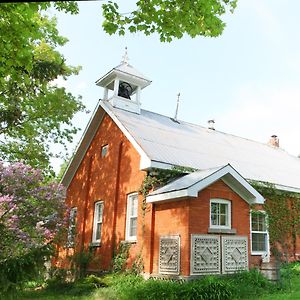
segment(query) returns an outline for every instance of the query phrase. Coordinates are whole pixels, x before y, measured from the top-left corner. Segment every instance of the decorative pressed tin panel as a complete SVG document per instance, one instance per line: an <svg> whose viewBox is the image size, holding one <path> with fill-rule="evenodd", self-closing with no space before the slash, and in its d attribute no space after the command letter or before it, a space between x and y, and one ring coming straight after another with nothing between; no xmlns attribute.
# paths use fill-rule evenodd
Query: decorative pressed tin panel
<svg viewBox="0 0 300 300"><path fill-rule="evenodd" d="M223 273L231 273L242 270L248 270L248 241L247 237L240 236L236 236L232 237L222 236L222 268Z"/></svg>
<svg viewBox="0 0 300 300"><path fill-rule="evenodd" d="M161 236L160 238L159 253L159 273L162 274L168 274L179 275L180 269L180 237L178 236Z"/></svg>
<svg viewBox="0 0 300 300"><path fill-rule="evenodd" d="M220 243L220 237L211 235L191 235L191 275L202 274L219 274L221 270L220 259L221 254Z"/></svg>

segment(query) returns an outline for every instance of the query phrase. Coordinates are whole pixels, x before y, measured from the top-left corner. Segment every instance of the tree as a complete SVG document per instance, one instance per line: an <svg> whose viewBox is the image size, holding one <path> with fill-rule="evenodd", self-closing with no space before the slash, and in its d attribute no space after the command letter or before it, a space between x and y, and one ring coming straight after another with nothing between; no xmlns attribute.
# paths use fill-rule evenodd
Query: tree
<svg viewBox="0 0 300 300"><path fill-rule="evenodd" d="M64 201L65 195L65 191L62 185L53 182L45 183L41 170L35 169L22 163L16 163L5 166L0 161L0 234L1 238L0 243L0 261L8 257L23 255L30 251L34 248L38 248L52 241L62 227L65 219L65 206Z"/></svg>
<svg viewBox="0 0 300 300"><path fill-rule="evenodd" d="M79 98L74 96L63 88L53 84L53 80L59 77L66 79L70 76L78 73L79 68L67 65L62 54L56 50L57 46L63 46L68 40L59 35L56 25L56 19L47 17L46 10L51 6L50 2L46 3L9 3L0 5L0 30L1 34L0 45L1 52L0 61L0 158L9 161L17 161L21 160L33 166L44 168L49 167L49 158L53 155L49 147L50 143L64 143L72 140L72 135L79 129L72 125L71 121L75 113L85 109ZM71 13L78 13L78 8L76 2L72 1L54 3L56 9Z"/></svg>
<svg viewBox="0 0 300 300"><path fill-rule="evenodd" d="M5 292L10 289L14 289L21 283L29 279L33 279L39 272L43 266L46 257L51 256L51 244L59 239L62 235L60 234L65 226L67 218L64 201L65 195L65 191L62 185L50 182L45 183L41 170L37 170L22 163L16 163L6 166L0 161L0 272L0 299L1 297L1 292Z"/></svg>
<svg viewBox="0 0 300 300"><path fill-rule="evenodd" d="M103 13L105 20L103 24L104 30L110 34L118 33L123 36L126 30L133 32L139 31L149 35L155 32L159 34L160 40L169 42L176 38L182 38L185 33L192 37L201 36L215 37L221 35L226 24L220 19L229 9L232 13L237 4L237 0L146 0L139 0L136 4L136 9L129 13L124 14L120 13L118 4L114 2L109 1L103 5Z"/></svg>

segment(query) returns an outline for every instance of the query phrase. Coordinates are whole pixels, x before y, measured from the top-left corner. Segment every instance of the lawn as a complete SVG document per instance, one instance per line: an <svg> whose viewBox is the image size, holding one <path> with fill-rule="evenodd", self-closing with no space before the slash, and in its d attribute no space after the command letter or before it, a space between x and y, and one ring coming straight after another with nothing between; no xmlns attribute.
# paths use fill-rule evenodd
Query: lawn
<svg viewBox="0 0 300 300"><path fill-rule="evenodd" d="M247 272L231 276L219 277L208 276L200 280L186 283L177 283L169 281L150 280L146 281L139 276L119 274L113 274L107 275L101 278L93 277L75 284L63 284L42 289L28 290L18 297L14 296L12 299L27 300L31 299L50 300L127 300L131 299L138 300L153 300L157 299L184 300L194 299L205 300L287 300L300 300L300 264L294 264L291 269L291 281L287 280L287 274L283 272L283 279L280 286L270 283L256 271ZM94 288L97 284L98 288Z"/></svg>

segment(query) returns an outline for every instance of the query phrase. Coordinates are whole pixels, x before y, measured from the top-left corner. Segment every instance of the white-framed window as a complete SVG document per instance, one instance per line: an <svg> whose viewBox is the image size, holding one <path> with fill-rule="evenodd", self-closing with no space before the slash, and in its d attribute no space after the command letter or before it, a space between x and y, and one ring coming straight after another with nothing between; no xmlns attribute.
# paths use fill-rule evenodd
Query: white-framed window
<svg viewBox="0 0 300 300"><path fill-rule="evenodd" d="M70 209L69 220L67 238L67 247L74 247L75 241L77 217L77 207L74 207Z"/></svg>
<svg viewBox="0 0 300 300"><path fill-rule="evenodd" d="M101 148L101 157L105 157L107 155L108 151L108 147L109 147L107 143L105 146L104 144Z"/></svg>
<svg viewBox="0 0 300 300"><path fill-rule="evenodd" d="M138 204L138 193L133 193L128 195L127 200L127 205L126 224L126 240L131 241L136 241L137 237L137 224Z"/></svg>
<svg viewBox="0 0 300 300"><path fill-rule="evenodd" d="M231 201L222 199L211 199L210 202L210 228L225 229L231 229Z"/></svg>
<svg viewBox="0 0 300 300"><path fill-rule="evenodd" d="M96 201L94 205L94 213L93 226L92 243L100 243L101 239L102 228L103 214L103 205L104 207L103 201Z"/></svg>
<svg viewBox="0 0 300 300"><path fill-rule="evenodd" d="M251 231L251 254L254 255L262 255L268 253L269 253L269 236L267 226L267 214L263 211L251 211L250 225Z"/></svg>

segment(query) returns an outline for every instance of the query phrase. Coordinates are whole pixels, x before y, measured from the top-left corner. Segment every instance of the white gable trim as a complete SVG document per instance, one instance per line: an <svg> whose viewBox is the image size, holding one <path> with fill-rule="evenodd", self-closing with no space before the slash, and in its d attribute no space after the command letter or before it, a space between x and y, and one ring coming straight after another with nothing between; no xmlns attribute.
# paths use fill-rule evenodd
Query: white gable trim
<svg viewBox="0 0 300 300"><path fill-rule="evenodd" d="M140 164L140 168L141 170L149 168L151 165L151 161L150 159L145 152L129 132L105 103L105 101L100 101L98 105L104 109L104 110L111 118L123 133L133 146L140 155L141 157Z"/></svg>
<svg viewBox="0 0 300 300"><path fill-rule="evenodd" d="M77 145L72 157L70 160L61 180L61 184L63 184L67 188L70 184L75 174L85 155L103 119L104 115L104 111L97 105L82 135L80 140Z"/></svg>
<svg viewBox="0 0 300 300"><path fill-rule="evenodd" d="M169 200L176 200L177 198L188 197L197 197L198 192L202 190L218 180L222 180L242 198L250 204L263 204L265 200L263 196L254 189L231 165L226 165L208 176L191 185L179 190L175 190L167 192L161 193L157 190L155 195L147 195L147 202L149 203L160 202Z"/></svg>
<svg viewBox="0 0 300 300"><path fill-rule="evenodd" d="M127 138L136 150L140 155L140 168L141 170L149 168L151 165L151 161L150 159L128 131L111 111L105 104L104 101L100 100L94 111L92 116L77 146L73 156L69 163L63 176L61 182L66 188L69 186L74 176L86 153L104 117L105 113L107 113L123 133Z"/></svg>

